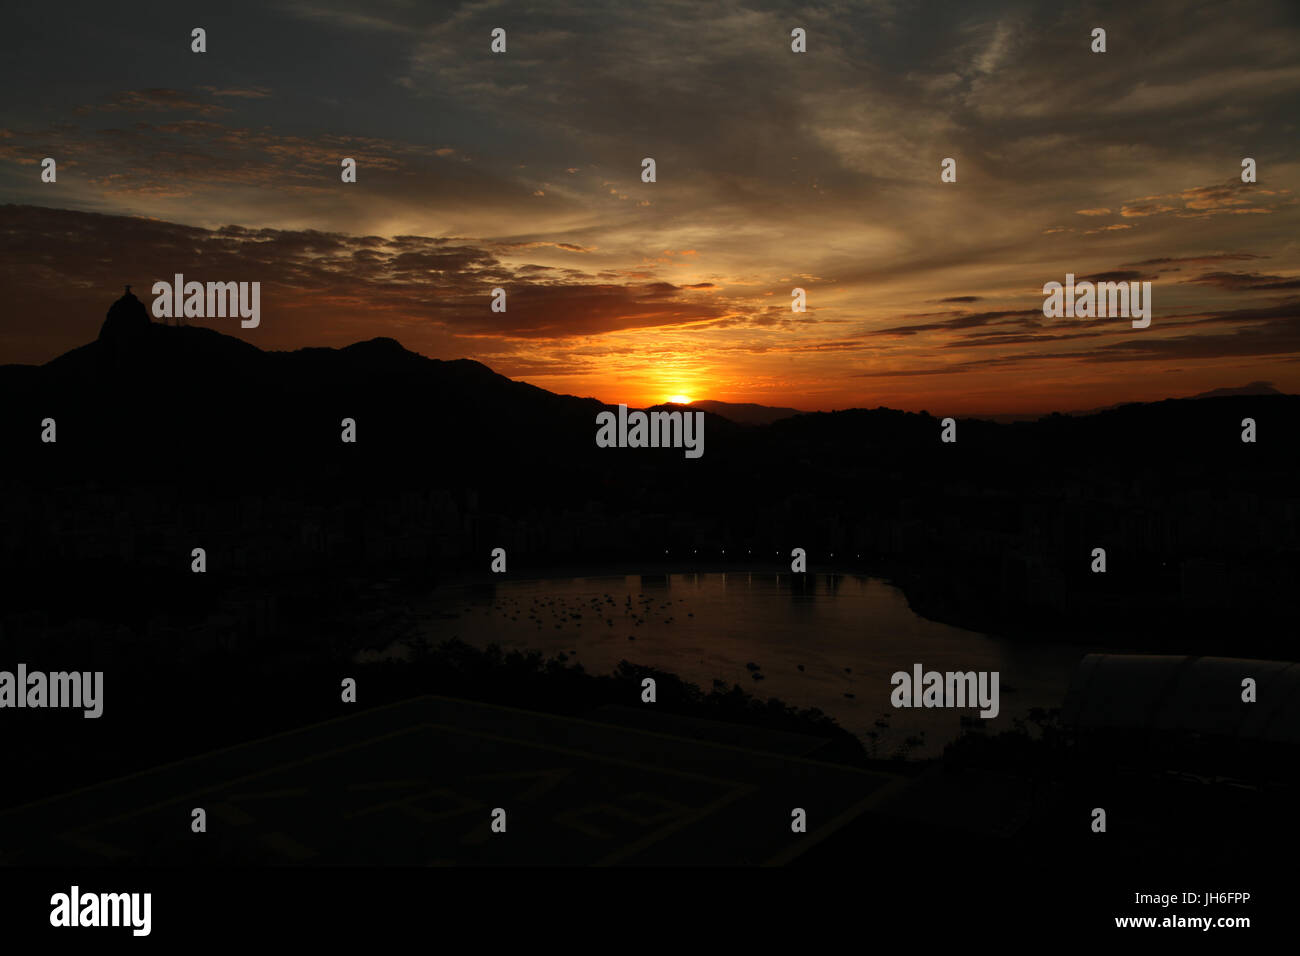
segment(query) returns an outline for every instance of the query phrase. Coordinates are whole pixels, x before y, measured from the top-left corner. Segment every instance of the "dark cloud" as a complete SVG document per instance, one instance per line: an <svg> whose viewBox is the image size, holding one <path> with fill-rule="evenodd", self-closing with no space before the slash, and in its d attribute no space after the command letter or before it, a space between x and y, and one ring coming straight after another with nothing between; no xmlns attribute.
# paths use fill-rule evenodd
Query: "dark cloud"
<svg viewBox="0 0 1300 956"><path fill-rule="evenodd" d="M1002 310L962 314L942 322L925 323L910 325L895 326L871 330L868 335L882 336L897 335L910 335L928 331L951 331L987 325L993 323L1001 324L1005 320L1010 320L1010 324L1023 326L1032 325L1043 316L1040 309Z"/></svg>
<svg viewBox="0 0 1300 956"><path fill-rule="evenodd" d="M1198 256L1162 257L1131 263L1122 264L1119 268L1132 268L1155 265L1167 265L1177 263L1206 263L1224 261L1266 259L1270 256L1247 253L1224 253Z"/></svg>
<svg viewBox="0 0 1300 956"><path fill-rule="evenodd" d="M104 112L191 112L203 115L213 115L230 112L228 107L206 102L192 95L175 89L159 88L123 91L110 96L104 103L79 108L77 112L95 111Z"/></svg>
<svg viewBox="0 0 1300 956"><path fill-rule="evenodd" d="M1076 277L1076 284L1083 281L1100 282L1124 282L1155 279L1159 276L1149 275L1134 271L1115 270Z"/></svg>
<svg viewBox="0 0 1300 956"><path fill-rule="evenodd" d="M1270 357L1300 353L1300 303L1293 302L1272 311L1264 322L1251 322L1248 326L1215 334L1202 333L1168 337L1149 336L1129 338L1089 352L1067 354L1060 356L1090 363L1105 363L1143 361L1182 361L1196 359L1219 359L1225 357ZM1234 317L1219 317L1223 321L1247 322L1246 316L1239 315ZM1254 318L1265 318L1265 314L1257 312Z"/></svg>
<svg viewBox="0 0 1300 956"><path fill-rule="evenodd" d="M1208 285L1235 291L1286 290L1300 289L1300 276L1290 276L1268 275L1255 273L1212 272L1185 281L1190 284Z"/></svg>
<svg viewBox="0 0 1300 956"><path fill-rule="evenodd" d="M930 375L950 375L982 369L1029 365L1045 362L1062 363L1108 364L1141 361L1177 361L1213 359L1229 356L1289 361L1300 355L1300 301L1299 297L1271 307L1210 312L1199 317L1196 326L1222 325L1234 327L1220 332L1207 332L1200 328L1192 334L1178 335L1153 334L1123 335L1115 340L1083 351L1053 351L1041 349L1003 356L892 370L880 369L859 373L863 377L906 377ZM1127 325L1127 319L1111 323L1112 328L1106 331L1095 319L1086 321L1095 324L1096 332L1020 336L1009 336L996 344L1035 344L1082 337L1096 337ZM1171 327L1166 323L1152 328L1157 331Z"/></svg>
<svg viewBox="0 0 1300 956"><path fill-rule="evenodd" d="M364 321L371 337L422 324L452 337L561 339L628 329L661 328L720 318L728 305L697 294L707 283L684 287L665 281L610 283L586 275L582 281L550 277L550 267L505 265L488 249L445 237L399 236L387 240L303 230L249 229L234 225L210 230L174 223L39 207L0 205L0 273L12 302L25 303L19 314L40 315L48 330L47 357L92 339L107 307L125 282L143 290L178 273L199 281L261 281L264 334L278 342L318 338L326 319L348 317L347 328ZM507 312L490 312L490 289L507 289Z"/></svg>

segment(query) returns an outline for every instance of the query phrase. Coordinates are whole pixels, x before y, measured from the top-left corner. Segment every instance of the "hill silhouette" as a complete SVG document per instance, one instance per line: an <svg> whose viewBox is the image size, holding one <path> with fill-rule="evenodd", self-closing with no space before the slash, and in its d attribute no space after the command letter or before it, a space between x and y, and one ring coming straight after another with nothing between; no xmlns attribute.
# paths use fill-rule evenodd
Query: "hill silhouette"
<svg viewBox="0 0 1300 956"><path fill-rule="evenodd" d="M149 323L121 338L114 332L38 367L0 366L0 433L9 461L0 565L17 580L48 580L71 563L176 564L197 539L223 535L233 552L247 536L245 567L267 576L311 567L330 574L395 563L417 573L465 571L501 545L522 565L623 561L739 561L738 555L788 567L790 548L805 547L812 568L851 567L886 575L903 586L917 611L964 627L1013 634L1139 635L1154 647L1199 635L1222 653L1239 653L1247 643L1283 657L1293 619L1288 583L1300 567L1300 514L1294 494L1300 397L1239 395L1127 405L1088 416L1051 415L1030 423L959 420L956 444L941 443L938 417L883 408L807 414L747 427L706 412L705 455L689 461L680 449L599 449L594 442L599 400L555 394L502 376L474 360L430 360L384 337L344 347L273 352L209 329ZM1105 576L1088 571L1093 547L1106 547L1112 565ZM57 421L57 444L41 443L41 421ZM1242 421L1258 422L1259 442L1241 442ZM344 418L356 421L356 444L340 441Z"/></svg>
<svg viewBox="0 0 1300 956"><path fill-rule="evenodd" d="M734 403L711 400L695 400L690 403L690 408L711 412L736 423L756 425L768 424L781 419L803 414L799 409L775 407L752 403Z"/></svg>
<svg viewBox="0 0 1300 956"><path fill-rule="evenodd" d="M123 296L111 306L99 335L100 340L131 342L146 333L151 322L144 304L131 293L128 285Z"/></svg>
<svg viewBox="0 0 1300 956"><path fill-rule="evenodd" d="M1283 394L1268 382L1256 381L1242 386L1217 388L1191 396L1196 399L1221 397L1233 395L1278 395Z"/></svg>

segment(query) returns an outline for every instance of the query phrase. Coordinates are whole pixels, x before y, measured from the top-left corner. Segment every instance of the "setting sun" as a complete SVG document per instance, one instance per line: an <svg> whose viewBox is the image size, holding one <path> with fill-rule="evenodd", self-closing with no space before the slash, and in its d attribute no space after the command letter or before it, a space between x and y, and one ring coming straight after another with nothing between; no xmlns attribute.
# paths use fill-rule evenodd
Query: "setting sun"
<svg viewBox="0 0 1300 956"><path fill-rule="evenodd" d="M679 395L672 395L667 398L667 403L680 404L689 404L692 400L689 396L677 394Z"/></svg>

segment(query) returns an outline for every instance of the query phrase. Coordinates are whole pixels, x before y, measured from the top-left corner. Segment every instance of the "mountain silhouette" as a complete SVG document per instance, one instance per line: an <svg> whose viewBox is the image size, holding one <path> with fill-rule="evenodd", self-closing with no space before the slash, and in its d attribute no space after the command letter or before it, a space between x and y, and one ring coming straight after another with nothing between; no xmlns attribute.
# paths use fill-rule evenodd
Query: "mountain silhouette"
<svg viewBox="0 0 1300 956"><path fill-rule="evenodd" d="M1267 382L1257 381L1242 386L1217 388L1185 397L1187 400L1193 400L1239 396L1284 395ZM1114 404L1086 409L1073 410L1067 414L1078 417L1088 416L1123 407L1128 404L1143 404L1141 403L1114 403ZM1014 416L1020 420L1027 420L1033 416Z"/></svg>
<svg viewBox="0 0 1300 956"><path fill-rule="evenodd" d="M1289 583L1300 569L1300 515L1294 506L1300 397L1285 395L1238 395L1126 405L1089 416L1052 415L1030 422L957 421L957 443L942 443L939 417L884 408L802 414L763 425L740 425L705 410L704 456L692 461L679 449L598 448L595 415L611 406L513 381L474 361L428 359L385 337L336 348L268 351L210 329L147 322L128 300L115 302L102 337L40 366L0 366L0 427L11 490L0 507L0 569L24 580L58 580L71 558L145 561L206 535L233 535L223 514L245 514L239 535L265 542L248 557L266 575L329 565L337 572L410 553L411 568L460 570L498 545L539 566L565 561L729 560L746 555L788 568L791 548L805 548L812 567L844 562L894 579L923 614L973 629L1031 635L1140 633L1154 645L1199 633L1219 652L1240 654L1243 641L1277 657L1296 624ZM1116 564L1108 574L1089 573L1089 554L1104 546ZM57 421L57 443L41 442L45 420ZM1241 440L1246 418L1257 422L1258 441ZM355 422L356 443L341 441L344 419Z"/></svg>
<svg viewBox="0 0 1300 956"><path fill-rule="evenodd" d="M99 341L124 341L137 340L146 333L151 322L144 304L131 293L129 284L123 296L112 304L99 333Z"/></svg>
<svg viewBox="0 0 1300 956"><path fill-rule="evenodd" d="M1274 388L1270 382L1256 381L1242 386L1217 388L1191 396L1196 399L1224 397L1234 395L1279 395L1283 393Z"/></svg>
<svg viewBox="0 0 1300 956"><path fill-rule="evenodd" d="M753 403L734 403L712 400L697 400L690 403L690 408L708 411L737 423L755 425L769 424L775 421L804 413L798 409L766 406Z"/></svg>

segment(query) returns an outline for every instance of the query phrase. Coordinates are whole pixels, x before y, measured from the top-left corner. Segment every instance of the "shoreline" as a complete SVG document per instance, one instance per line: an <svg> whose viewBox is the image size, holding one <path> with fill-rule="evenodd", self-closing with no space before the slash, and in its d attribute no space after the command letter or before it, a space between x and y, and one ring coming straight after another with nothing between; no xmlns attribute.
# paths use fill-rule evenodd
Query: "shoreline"
<svg viewBox="0 0 1300 956"><path fill-rule="evenodd" d="M607 565L577 561L548 565L527 565L503 574L461 573L437 577L433 589L476 588L504 581L536 581L639 576L661 577L713 574L761 574L794 580L842 577L879 580L901 591L911 612L928 621L991 638L1029 644L1046 643L1132 654L1185 654L1291 660L1295 655L1275 639L1242 637L1241 628L1230 626L1237 617L1209 609L1192 616L1174 616L1166 606L1154 604L1138 609L1117 607L1115 615L1104 615L1104 606L1078 595L1064 608L1018 607L990 598L953 597L952 588L937 589L928 568L912 568L890 571L862 562L818 565L803 573L790 572L788 563L703 561L689 563L617 561ZM1055 626L1044 625L1044 620L1059 620Z"/></svg>

